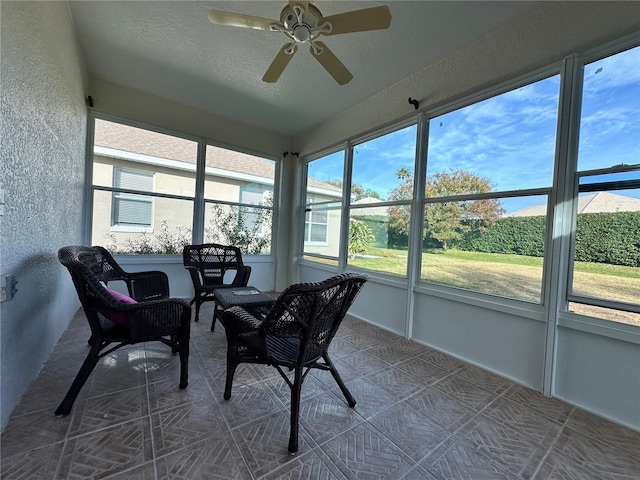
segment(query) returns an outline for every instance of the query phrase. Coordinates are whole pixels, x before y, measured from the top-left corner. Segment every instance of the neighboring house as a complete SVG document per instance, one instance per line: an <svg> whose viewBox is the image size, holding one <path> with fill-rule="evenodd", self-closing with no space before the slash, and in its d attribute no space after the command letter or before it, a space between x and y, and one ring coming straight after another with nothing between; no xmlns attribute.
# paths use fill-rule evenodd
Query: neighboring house
<svg viewBox="0 0 640 480"><path fill-rule="evenodd" d="M640 199L606 192L600 192L593 194L579 196L578 200L577 211L578 214L591 213L604 213L627 212L640 211ZM541 204L527 207L505 215L505 217L516 217L539 216L547 215L547 204Z"/></svg>
<svg viewBox="0 0 640 480"><path fill-rule="evenodd" d="M114 239L118 245L142 234L155 235L164 221L171 231L185 231L192 229L193 205L196 178L197 144L193 141L103 120L96 120L94 146L93 185L97 188L94 194L92 237L92 244L104 244L107 239ZM230 205L244 204L270 206L275 174L275 161L211 145L207 145L204 191L205 201L205 241L211 241L206 230L211 228L213 219L212 205L217 204L226 208ZM338 239L340 223L333 213L328 214L309 217L310 229L304 240L327 245L330 238ZM340 201L342 191L335 186L309 178L309 190L316 202ZM113 191L109 189L125 189L149 192L155 196ZM245 224L252 224L252 218L245 218ZM257 212L249 212L246 216L257 216Z"/></svg>

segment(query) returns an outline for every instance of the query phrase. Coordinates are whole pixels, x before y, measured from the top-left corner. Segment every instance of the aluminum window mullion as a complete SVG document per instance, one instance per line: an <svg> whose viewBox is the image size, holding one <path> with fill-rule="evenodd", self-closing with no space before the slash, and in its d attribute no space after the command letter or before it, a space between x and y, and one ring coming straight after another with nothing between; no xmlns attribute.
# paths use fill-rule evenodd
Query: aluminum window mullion
<svg viewBox="0 0 640 480"><path fill-rule="evenodd" d="M548 397L553 397L557 352L557 328L560 311L567 302L567 287L571 277L570 267L572 259L572 249L570 239L575 228L573 221L577 194L575 190L574 175L577 163L577 155L582 88L580 66L576 54L564 59L561 74L556 149L556 158L554 170L554 180L549 203L549 213L547 223L547 247L545 253L545 268L543 272L543 280L544 296L547 300L547 322L543 369L543 394Z"/></svg>
<svg viewBox="0 0 640 480"><path fill-rule="evenodd" d="M352 179L352 173L353 153L354 145L350 142L346 142L344 152L343 183L341 213L341 230L339 246L338 263L339 271L345 271L347 267L348 243L349 243L350 225L349 221L351 185Z"/></svg>

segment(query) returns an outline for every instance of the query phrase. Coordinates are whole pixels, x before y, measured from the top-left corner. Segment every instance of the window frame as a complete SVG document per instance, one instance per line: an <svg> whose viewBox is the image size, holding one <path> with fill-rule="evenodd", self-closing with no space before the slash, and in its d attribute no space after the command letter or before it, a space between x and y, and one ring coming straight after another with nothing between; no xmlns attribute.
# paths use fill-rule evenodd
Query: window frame
<svg viewBox="0 0 640 480"><path fill-rule="evenodd" d="M208 138L187 135L167 129L115 116L90 110L87 121L87 133L83 211L83 243L92 245L92 229L94 202L94 196L96 192L108 192L114 194L144 195L151 198L155 207L155 199L159 198L192 202L192 210L193 214L191 230L193 244L203 243L205 208L208 203L219 203L254 208L271 209L271 245L270 252L259 257L274 257L276 249L275 232L278 219L277 210L273 207L232 202L205 200L204 195L204 185L206 173L206 163L205 154L206 144L236 152L254 156L274 162L274 174L272 192L274 205L279 194L279 187L277 179L280 178L281 158L271 155L216 142ZM187 195L141 191L130 189L116 188L112 186L93 184L95 136L95 120L102 120L195 142L197 143L197 158L193 168L195 176L194 195ZM136 233L153 233L153 228L146 230L135 229ZM111 227L114 232L131 231L120 229L123 227ZM146 254L135 254L142 256Z"/></svg>

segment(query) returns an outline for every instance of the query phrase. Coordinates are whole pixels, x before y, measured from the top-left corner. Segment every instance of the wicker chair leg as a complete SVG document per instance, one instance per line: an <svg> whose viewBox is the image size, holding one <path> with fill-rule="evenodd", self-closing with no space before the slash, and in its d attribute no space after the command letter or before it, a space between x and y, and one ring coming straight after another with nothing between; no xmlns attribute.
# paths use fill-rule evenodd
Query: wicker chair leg
<svg viewBox="0 0 640 480"><path fill-rule="evenodd" d="M55 411L55 416L67 416L70 412L75 401L80 391L99 360L100 344L101 342L94 341L91 345L91 349L84 361L82 365L63 400Z"/></svg>
<svg viewBox="0 0 640 480"><path fill-rule="evenodd" d="M196 298L195 301L196 305L196 309L194 321L197 322L199 321L199 315L200 309L202 302L199 298Z"/></svg>
<svg viewBox="0 0 640 480"><path fill-rule="evenodd" d="M182 389L186 388L188 385L188 368L189 346L189 341L187 337L187 339L181 338L180 341L179 353L180 359L180 379L179 388Z"/></svg>
<svg viewBox="0 0 640 480"><path fill-rule="evenodd" d="M226 381L225 384L224 399L229 400L231 396L231 392L232 388L234 374L238 364L237 362L227 359Z"/></svg>
<svg viewBox="0 0 640 480"><path fill-rule="evenodd" d="M294 381L291 387L291 401L290 424L290 435L288 447L289 453L293 455L297 453L298 449L299 423L299 418L300 402L302 382L302 368L296 368L294 375Z"/></svg>
<svg viewBox="0 0 640 480"><path fill-rule="evenodd" d="M356 405L356 401L344 383L342 379L334 365L327 353L323 354L323 358L325 362L330 368L330 372L341 390L350 407L352 408Z"/></svg>

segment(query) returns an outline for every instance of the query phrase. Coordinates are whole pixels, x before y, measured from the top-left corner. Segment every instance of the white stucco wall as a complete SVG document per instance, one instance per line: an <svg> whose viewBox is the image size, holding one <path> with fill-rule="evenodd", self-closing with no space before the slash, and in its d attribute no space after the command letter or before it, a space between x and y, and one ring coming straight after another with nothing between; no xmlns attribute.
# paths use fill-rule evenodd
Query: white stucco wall
<svg viewBox="0 0 640 480"><path fill-rule="evenodd" d="M0 186L5 192L4 216L0 217L1 247L0 270L2 275L12 272L18 282L18 292L13 300L0 304L1 397L0 424L4 426L12 410L37 374L80 305L69 275L57 260L57 250L62 246L80 242L85 155L86 113L84 94L86 75L66 2L1 2L1 90L0 117L2 136L1 145ZM56 399L52 399L51 409L55 408Z"/></svg>
<svg viewBox="0 0 640 480"><path fill-rule="evenodd" d="M278 157L286 151L291 151L289 138L285 136L243 124L165 99L97 78L91 78L89 92L94 101L94 111L109 114L182 133L203 137L222 144L240 146L248 150Z"/></svg>

